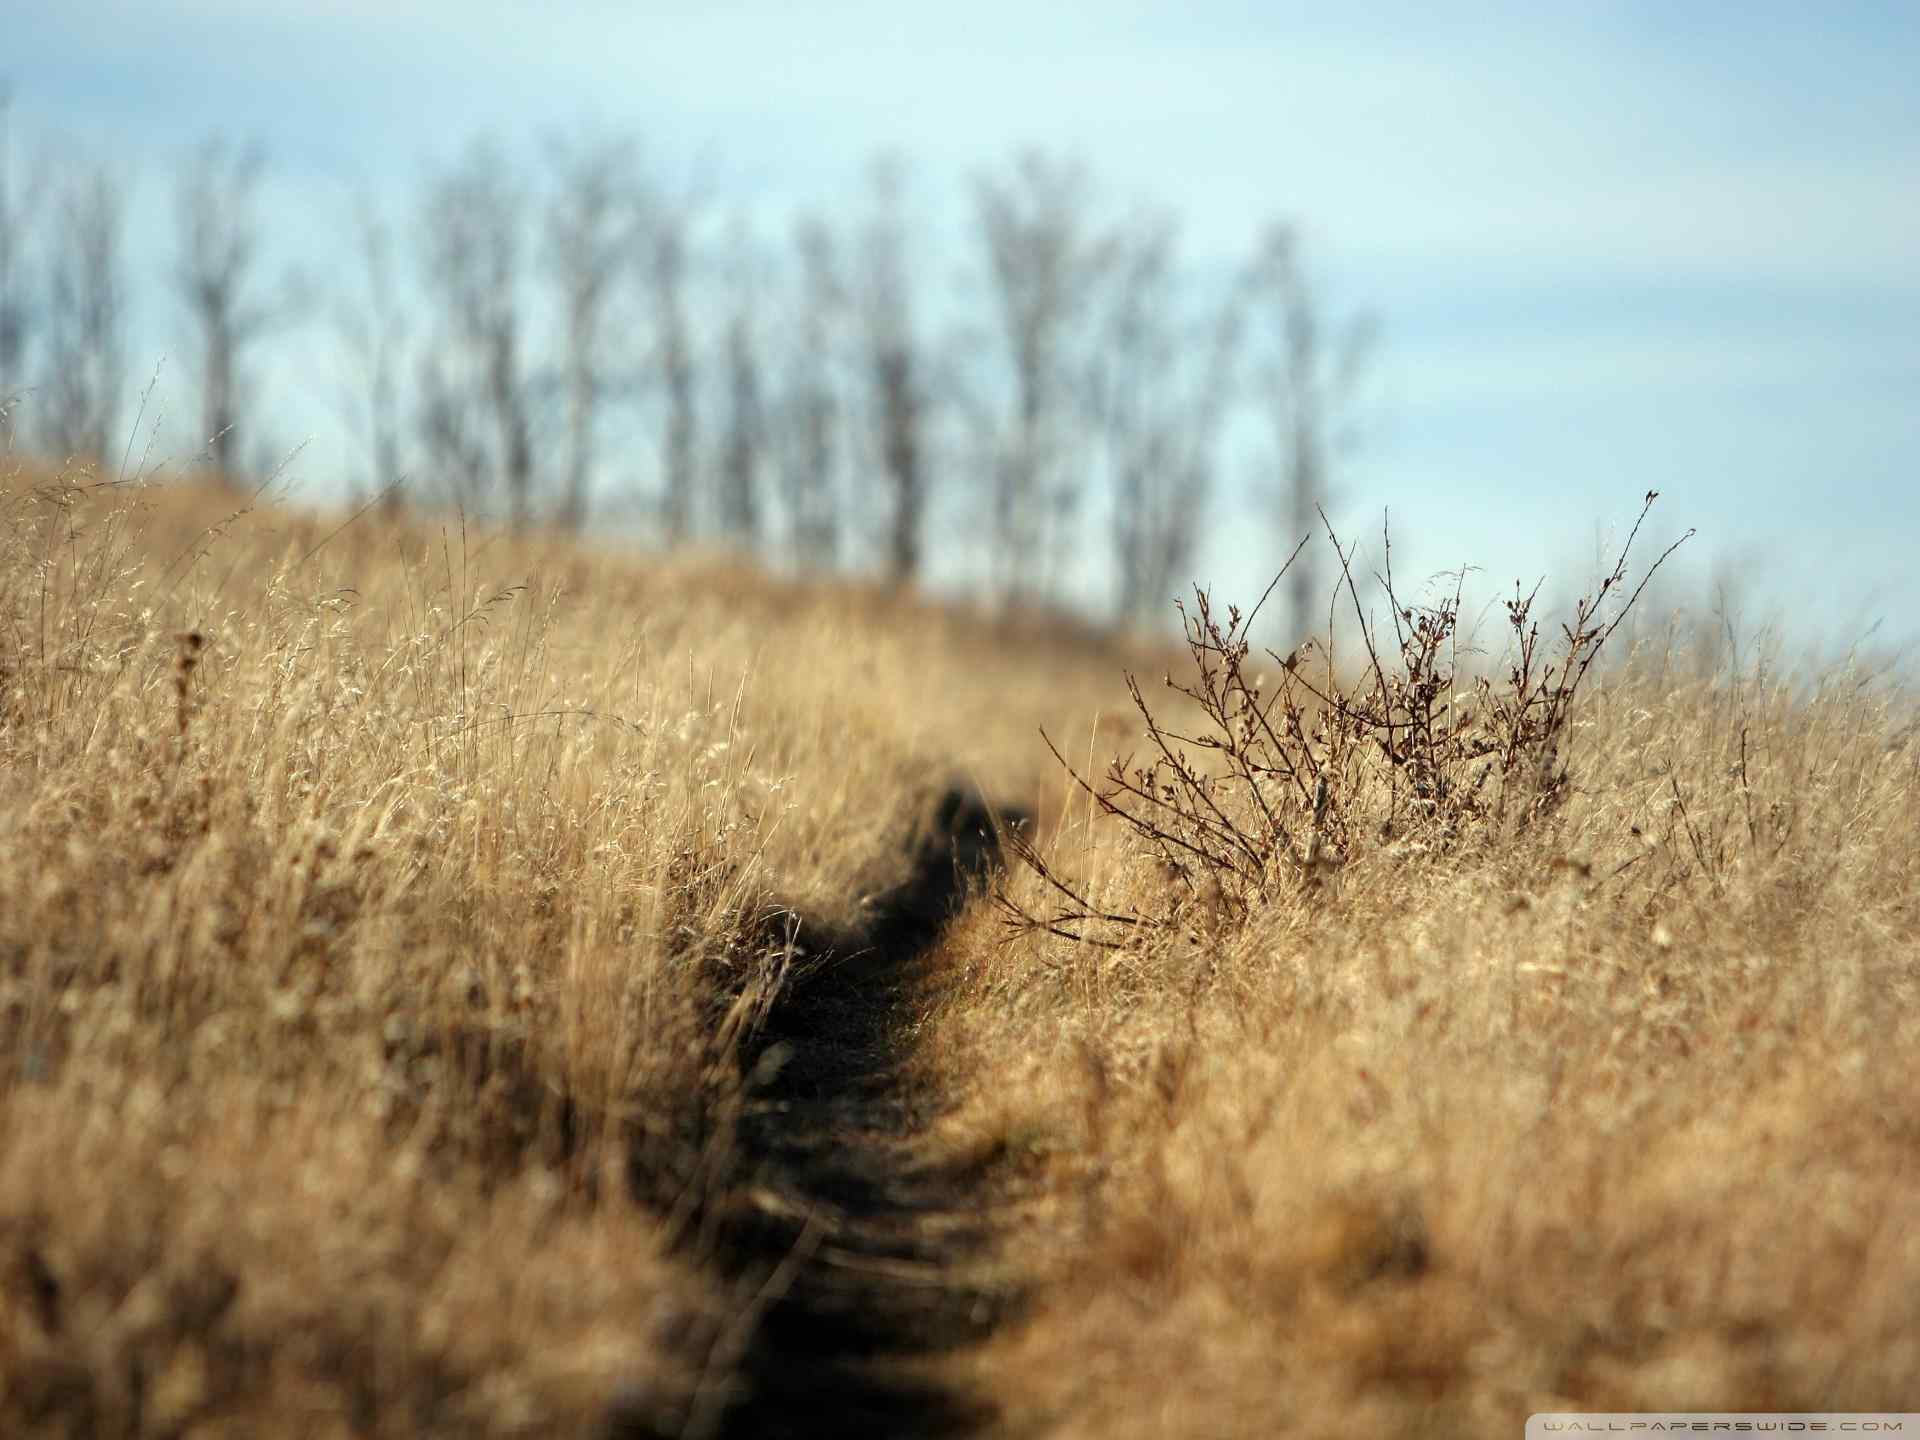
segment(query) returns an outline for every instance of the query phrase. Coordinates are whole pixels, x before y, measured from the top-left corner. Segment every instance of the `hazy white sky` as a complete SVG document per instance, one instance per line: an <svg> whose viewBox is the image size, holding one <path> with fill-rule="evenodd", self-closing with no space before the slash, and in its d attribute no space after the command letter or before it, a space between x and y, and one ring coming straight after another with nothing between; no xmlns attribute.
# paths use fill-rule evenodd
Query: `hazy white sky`
<svg viewBox="0 0 1920 1440"><path fill-rule="evenodd" d="M1028 142L1084 155L1115 202L1150 197L1180 212L1193 253L1229 260L1277 213L1300 221L1330 299L1374 310L1384 326L1366 449L1345 474L1342 514L1371 528L1391 506L1411 569L1474 561L1497 580L1590 564L1595 534L1659 488L1668 531L1698 525L1701 569L1717 555L1761 556L1764 594L1847 627L1878 616L1904 635L1920 612L1920 579L1909 553L1920 511L1920 6L1661 3L1316 6L1261 3L910 6L897 3L500 4L157 0L141 4L7 2L0 63L16 82L18 129L83 142L145 178L139 261L157 279L172 236L161 175L209 131L259 137L276 165L272 218L285 258L314 263L340 244L351 194L409 195L427 166L482 130L516 141L585 124L636 129L657 165L711 169L723 199L771 219L850 196L874 150L905 151L931 227L957 227L969 174ZM324 395L318 333L272 365L270 410L278 435L313 440L300 468L318 490L343 466L343 438ZM1279 539L1232 481L1205 574L1228 593L1255 592ZM178 317L157 301L140 322L143 350L172 349ZM191 372L175 365L173 409L192 411Z"/></svg>

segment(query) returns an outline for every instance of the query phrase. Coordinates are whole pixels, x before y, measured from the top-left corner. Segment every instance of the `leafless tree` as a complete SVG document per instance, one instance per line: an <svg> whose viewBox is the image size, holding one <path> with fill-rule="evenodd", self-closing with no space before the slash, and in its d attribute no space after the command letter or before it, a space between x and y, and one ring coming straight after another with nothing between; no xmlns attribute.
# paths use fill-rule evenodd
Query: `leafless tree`
<svg viewBox="0 0 1920 1440"><path fill-rule="evenodd" d="M489 496L491 460L472 386L450 375L442 358L432 346L420 355L417 378L418 424L422 453L430 483L460 508L480 508Z"/></svg>
<svg viewBox="0 0 1920 1440"><path fill-rule="evenodd" d="M858 300L869 423L885 500L884 562L887 574L895 583L911 582L921 570L924 526L931 486L927 425L929 402L927 367L916 329L903 206L903 168L890 156L877 161L872 172L872 207L861 237L860 293Z"/></svg>
<svg viewBox="0 0 1920 1440"><path fill-rule="evenodd" d="M760 486L767 427L762 370L757 264L750 237L742 233L735 241L730 288L732 298L724 339L724 400L719 482L720 529L735 544L751 549L759 542L761 526Z"/></svg>
<svg viewBox="0 0 1920 1440"><path fill-rule="evenodd" d="M697 197L672 198L662 193L650 200L642 233L642 275L653 324L653 371L658 384L659 406L662 534L668 545L682 544L693 535L698 487L699 443L699 378L691 309L695 230L700 217Z"/></svg>
<svg viewBox="0 0 1920 1440"><path fill-rule="evenodd" d="M1280 476L1276 501L1286 547L1317 531L1319 513L1329 505L1332 463L1355 444L1357 388L1374 344L1375 325L1369 316L1353 316L1330 335L1327 320L1301 269L1298 241L1290 227L1278 223L1269 229L1249 272L1257 311L1264 319L1264 361L1257 376L1271 420ZM1308 561L1319 549L1310 545L1288 573L1289 622L1298 630L1309 626L1325 594L1318 565Z"/></svg>
<svg viewBox="0 0 1920 1440"><path fill-rule="evenodd" d="M432 185L424 215L424 280L438 308L446 360L431 359L422 373L423 437L430 458L468 476L464 483L478 486L482 474L505 493L511 524L518 530L530 521L536 488L532 385L523 361L523 269L527 207L523 187L498 147L482 142Z"/></svg>
<svg viewBox="0 0 1920 1440"><path fill-rule="evenodd" d="M545 267L559 299L562 316L561 385L565 406L566 472L560 518L571 529L584 526L597 453L601 408L609 386L608 319L638 218L641 193L637 149L630 139L615 137L551 145L557 185L545 232Z"/></svg>
<svg viewBox="0 0 1920 1440"><path fill-rule="evenodd" d="M1117 616L1123 621L1143 624L1168 618L1167 605L1184 582L1190 581L1215 471L1219 438L1233 398L1235 360L1244 309L1244 286L1236 286L1213 307L1201 306L1185 285L1178 264L1177 231L1172 219L1154 214L1134 223L1118 239L1113 283L1104 309L1091 376L1093 407L1110 480L1113 505L1112 537Z"/></svg>
<svg viewBox="0 0 1920 1440"><path fill-rule="evenodd" d="M347 402L349 416L365 447L363 488L391 510L399 508L404 454L400 383L407 322L397 291L391 230L371 204L363 203L354 218L364 286L363 295L337 306L336 323L354 372Z"/></svg>
<svg viewBox="0 0 1920 1440"><path fill-rule="evenodd" d="M1003 174L982 176L975 189L976 223L994 303L996 326L1010 384L993 429L988 513L994 582L1003 599L1014 601L1051 590L1055 558L1085 489L1086 474L1077 430L1089 321L1108 260L1108 243L1092 226L1089 177L1078 164L1027 151Z"/></svg>
<svg viewBox="0 0 1920 1440"><path fill-rule="evenodd" d="M245 371L245 352L272 326L287 319L293 311L292 291L277 297L259 296L260 235L255 212L256 191L264 169L264 155L256 146L236 149L216 138L202 145L182 172L175 197L178 232L174 282L193 323L201 359L202 434L214 473L228 480L238 478L242 464L239 432L248 381Z"/></svg>
<svg viewBox="0 0 1920 1440"><path fill-rule="evenodd" d="M10 450L14 439L16 394L24 379L33 317L26 301L22 278L30 236L29 226L36 213L40 186L29 183L24 199L16 197L11 125L11 87L0 79L0 454Z"/></svg>
<svg viewBox="0 0 1920 1440"><path fill-rule="evenodd" d="M792 348L786 364L782 406L785 433L780 469L791 551L796 562L805 568L830 568L839 561L842 537L841 490L843 408L839 368L846 298L834 236L823 221L808 218L795 229L799 273Z"/></svg>
<svg viewBox="0 0 1920 1440"><path fill-rule="evenodd" d="M124 256L125 193L106 165L81 165L65 173L54 201L49 273L47 277L40 415L42 439L47 449L63 457L81 457L102 463L111 452L126 383L125 340L126 286Z"/></svg>

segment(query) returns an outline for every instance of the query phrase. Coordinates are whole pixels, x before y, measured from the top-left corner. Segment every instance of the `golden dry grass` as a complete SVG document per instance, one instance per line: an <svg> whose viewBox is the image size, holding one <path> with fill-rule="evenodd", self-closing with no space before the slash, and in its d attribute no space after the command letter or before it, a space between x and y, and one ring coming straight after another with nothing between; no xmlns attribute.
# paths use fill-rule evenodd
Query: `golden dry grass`
<svg viewBox="0 0 1920 1440"><path fill-rule="evenodd" d="M669 1429L727 1377L744 1302L713 1277L682 1230L724 1161L729 1056L775 978L739 936L777 902L842 917L886 879L919 804L969 768L1031 784L1041 769L1023 734L1095 660L1063 650L984 685L972 671L991 643L981 627L931 607L892 607L879 592L779 584L715 564L642 565L555 544L311 516L202 490L99 485L89 477L14 473L0 496L0 1259L0 1433L573 1434L616 1393ZM637 1206L622 1178L630 1154L646 1174Z"/></svg>
<svg viewBox="0 0 1920 1440"><path fill-rule="evenodd" d="M725 1175L740 1040L783 979L752 935L783 904L840 923L897 875L914 817L954 778L1041 812L1040 851L1110 909L1166 913L1166 876L1120 825L1090 815L1035 732L1095 768L1136 738L1120 674L1167 659L1037 625L1018 630L862 586L780 582L714 560L639 561L557 542L245 507L215 493L13 473L0 498L0 1434L582 1434L613 1398L661 1433L697 1432L730 1393L753 1308L689 1220ZM1914 1407L1920 1362L1915 876L1920 765L1905 693L1836 671L1813 684L1708 676L1649 653L1590 687L1566 755L1573 793L1545 824L1431 856L1360 844L1324 883L1285 889L1244 916L1192 907L1110 950L1010 929L991 905L967 910L943 942L912 1060L954 1153L1001 1156L999 1268L1032 1284L1028 1317L945 1367L998 1400L1006 1433L1513 1435L1532 1409ZM1041 880L1016 872L1009 897L1038 906Z"/></svg>
<svg viewBox="0 0 1920 1440"><path fill-rule="evenodd" d="M1920 770L1909 693L1840 668L1810 684L1754 675L1705 677L1650 644L1583 699L1566 753L1573 793L1548 822L1438 854L1363 842L1330 883L1299 885L1224 929L1193 908L1172 926L1106 951L1042 933L999 944L976 916L964 982L950 988L937 1068L972 1077L970 1121L1026 1146L1046 1184L1022 1243L1044 1282L1037 1316L977 1362L988 1386L1011 1399L1010 1426L1074 1435L1516 1435L1532 1411L1911 1409L1920 1395L1920 1028L1913 1019L1920 988ZM1168 882L1121 826L1076 814L1047 851L1101 909L1155 911ZM1050 898L1037 876L1020 875L1013 896L1036 911Z"/></svg>

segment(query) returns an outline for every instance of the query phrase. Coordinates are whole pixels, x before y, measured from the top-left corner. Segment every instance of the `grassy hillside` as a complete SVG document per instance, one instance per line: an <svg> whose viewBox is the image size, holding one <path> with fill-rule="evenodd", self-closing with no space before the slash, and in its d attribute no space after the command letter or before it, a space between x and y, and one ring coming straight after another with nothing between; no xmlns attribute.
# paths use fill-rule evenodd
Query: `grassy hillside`
<svg viewBox="0 0 1920 1440"><path fill-rule="evenodd" d="M730 1264L718 1213L764 1203L742 1128L782 1056L834 1037L787 1034L773 1059L754 1037L811 963L786 916L854 934L905 873L939 796L957 783L1033 815L1030 859L960 914L888 1032L928 1119L917 1154L967 1161L995 1272L1026 1293L1019 1318L922 1368L988 1399L991 1430L1060 1434L1513 1433L1531 1409L1908 1407L1920 1367L1915 871L1920 825L1909 699L1859 678L1708 677L1655 647L1589 677L1523 804L1406 812L1406 775L1350 741L1329 800L1276 798L1294 833L1330 837L1313 864L1179 875L1149 831L1099 809L1039 736L1088 776L1150 741L1123 683L1186 663L1038 622L1015 628L860 585L784 582L716 561L629 559L545 540L248 506L225 495L13 472L0 500L0 1433L579 1435L618 1412L631 1433L717 1434L752 1383L755 1332L788 1271ZM1041 928L1065 887L1111 919ZM1167 724L1206 722L1147 691Z"/></svg>
<svg viewBox="0 0 1920 1440"><path fill-rule="evenodd" d="M583 1425L615 1391L655 1393L660 1416L680 1416L697 1388L727 1384L725 1344L747 1305L712 1279L687 1224L742 1086L732 1057L783 963L751 940L779 907L845 921L900 863L901 842L940 787L969 773L1026 794L1046 772L1030 740L1037 719L1075 726L1118 681L1113 657L1029 637L1017 659L982 624L859 589L789 585L714 564L643 564L434 524L400 528L249 506L220 493L14 473L0 506L0 1261L10 1278L0 1344L0 1431L161 1434L200 1414L265 1432L295 1414L316 1433L537 1433ZM620 1180L632 1151L665 1203L638 1205Z"/></svg>

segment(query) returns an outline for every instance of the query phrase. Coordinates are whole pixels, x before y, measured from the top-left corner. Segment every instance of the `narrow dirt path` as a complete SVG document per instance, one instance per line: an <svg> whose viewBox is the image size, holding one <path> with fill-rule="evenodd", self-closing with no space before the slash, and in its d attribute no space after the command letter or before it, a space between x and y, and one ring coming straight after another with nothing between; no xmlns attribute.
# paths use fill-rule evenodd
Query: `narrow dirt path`
<svg viewBox="0 0 1920 1440"><path fill-rule="evenodd" d="M1020 1303L1016 1292L978 1279L991 1239L991 1200L998 1182L989 1163L932 1159L922 1141L936 1100L909 1087L902 1072L906 1032L926 979L925 960L971 887L998 862L998 846L986 807L955 792L942 807L931 837L918 845L909 877L872 907L873 919L857 934L836 934L802 924L794 940L807 961L775 998L742 1061L745 1073L762 1075L738 1118L730 1176L716 1213L700 1219L710 1239L701 1248L752 1297L741 1349L728 1369L745 1384L689 1418L681 1433L690 1437L951 1437L983 1431L994 1418L990 1404L935 1382L925 1361L982 1339Z"/></svg>

